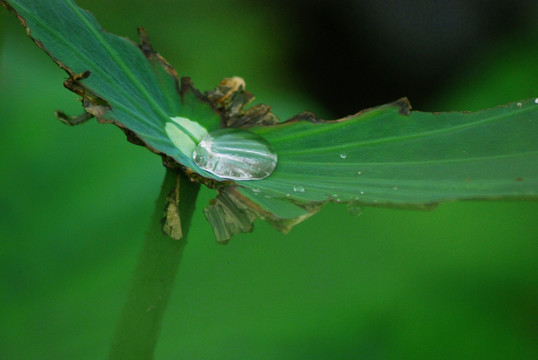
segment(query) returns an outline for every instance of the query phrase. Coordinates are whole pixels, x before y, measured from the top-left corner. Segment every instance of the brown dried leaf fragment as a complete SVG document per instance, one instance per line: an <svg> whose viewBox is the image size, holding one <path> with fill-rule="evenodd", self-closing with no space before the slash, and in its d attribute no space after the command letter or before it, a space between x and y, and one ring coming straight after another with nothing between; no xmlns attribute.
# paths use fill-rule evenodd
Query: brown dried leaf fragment
<svg viewBox="0 0 538 360"><path fill-rule="evenodd" d="M207 98L210 100L216 109L222 112L225 127L238 128L247 128L255 126L268 126L277 124L280 122L277 116L270 112L271 107L263 104L258 104L246 109L245 108L256 98L253 94L245 90L246 83L241 77L224 78L219 85L214 89L206 93Z"/></svg>
<svg viewBox="0 0 538 360"><path fill-rule="evenodd" d="M179 207L180 197L180 178L179 174L176 178L176 183L173 189L171 189L167 195L165 207L164 212L164 216L162 220L162 228L163 232L175 240L180 240L183 236Z"/></svg>

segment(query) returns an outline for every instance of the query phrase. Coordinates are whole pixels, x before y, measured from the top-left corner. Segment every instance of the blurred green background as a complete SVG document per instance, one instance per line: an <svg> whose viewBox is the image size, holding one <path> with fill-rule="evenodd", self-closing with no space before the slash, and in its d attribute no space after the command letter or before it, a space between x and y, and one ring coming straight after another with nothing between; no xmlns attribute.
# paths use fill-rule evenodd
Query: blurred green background
<svg viewBox="0 0 538 360"><path fill-rule="evenodd" d="M238 235L227 246L217 245L201 211L215 193L204 188L200 196L188 244L165 319L156 359L538 359L538 203L517 201L449 203L431 212L364 208L360 217L349 216L344 205L332 204L284 236L260 221L253 234ZM472 110L538 96L537 8L528 1L500 2L486 10L459 2L412 7L393 2L308 1L259 3L240 0L202 1L130 1L78 0L79 5L93 12L106 30L135 39L138 24L147 28L157 50L202 90L213 88L224 76L244 76L249 90L283 119L308 108L326 118L334 118L407 95L417 110ZM16 19L3 10L0 14L2 41L0 56L0 359L104 359L125 296L164 171L159 158L142 148L128 144L118 129L93 122L72 129L55 120L53 111L59 108L75 115L82 110L75 96L61 86L66 75L26 37Z"/></svg>

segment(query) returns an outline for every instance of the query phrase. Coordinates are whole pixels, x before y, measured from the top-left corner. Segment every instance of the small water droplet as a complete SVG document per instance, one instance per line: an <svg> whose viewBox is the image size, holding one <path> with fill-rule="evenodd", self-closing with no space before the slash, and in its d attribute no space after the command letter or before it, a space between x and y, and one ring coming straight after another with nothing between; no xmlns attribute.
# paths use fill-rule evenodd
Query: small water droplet
<svg viewBox="0 0 538 360"><path fill-rule="evenodd" d="M344 159L347 158L347 154L346 152L342 152L339 154L340 158Z"/></svg>
<svg viewBox="0 0 538 360"><path fill-rule="evenodd" d="M301 193L305 191L304 187L300 185L294 185L293 187L293 191L295 192L299 192Z"/></svg>
<svg viewBox="0 0 538 360"><path fill-rule="evenodd" d="M397 189L398 191L398 187L394 186L392 189L396 191Z"/></svg>
<svg viewBox="0 0 538 360"><path fill-rule="evenodd" d="M341 199L340 199L338 194L334 193L332 194L326 194L326 195L328 199L329 200L335 202L341 202Z"/></svg>
<svg viewBox="0 0 538 360"><path fill-rule="evenodd" d="M355 174L359 175L362 175L362 171L359 171Z"/></svg>
<svg viewBox="0 0 538 360"><path fill-rule="evenodd" d="M522 107L523 104L520 102L519 101L516 105L518 106L516 107Z"/></svg>
<svg viewBox="0 0 538 360"><path fill-rule="evenodd" d="M289 193L288 193L284 196L289 197L292 195Z"/></svg>
<svg viewBox="0 0 538 360"><path fill-rule="evenodd" d="M365 194L365 191L360 191L360 194L363 195Z"/></svg>
<svg viewBox="0 0 538 360"><path fill-rule="evenodd" d="M339 195L335 193L335 194L330 195L330 199L337 203L340 203L342 201L339 196Z"/></svg>
<svg viewBox="0 0 538 360"><path fill-rule="evenodd" d="M537 104L538 104L538 98L535 98L534 103Z"/></svg>
<svg viewBox="0 0 538 360"><path fill-rule="evenodd" d="M260 189L255 187L255 188L250 189L255 193L260 193L261 190Z"/></svg>
<svg viewBox="0 0 538 360"><path fill-rule="evenodd" d="M356 204L352 204L352 203L348 205L347 208L348 213L356 217L359 217L362 213L362 209L358 206Z"/></svg>
<svg viewBox="0 0 538 360"><path fill-rule="evenodd" d="M263 138L249 131L230 128L226 128L213 131L206 135L193 151L192 158L197 165L204 170L224 179L241 180L257 180L267 178L274 170L277 163L277 154L269 143Z"/></svg>

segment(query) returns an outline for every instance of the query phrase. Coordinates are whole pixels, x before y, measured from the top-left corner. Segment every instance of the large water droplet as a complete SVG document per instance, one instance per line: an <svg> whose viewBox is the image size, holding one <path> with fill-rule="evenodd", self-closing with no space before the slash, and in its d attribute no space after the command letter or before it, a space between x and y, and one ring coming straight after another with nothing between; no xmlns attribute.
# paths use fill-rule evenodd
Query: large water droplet
<svg viewBox="0 0 538 360"><path fill-rule="evenodd" d="M272 146L263 138L258 135L246 130L228 128L213 131L204 137L194 150L192 156L195 163L202 169L222 178L236 180L258 180L268 177L275 169L277 162L277 155Z"/></svg>

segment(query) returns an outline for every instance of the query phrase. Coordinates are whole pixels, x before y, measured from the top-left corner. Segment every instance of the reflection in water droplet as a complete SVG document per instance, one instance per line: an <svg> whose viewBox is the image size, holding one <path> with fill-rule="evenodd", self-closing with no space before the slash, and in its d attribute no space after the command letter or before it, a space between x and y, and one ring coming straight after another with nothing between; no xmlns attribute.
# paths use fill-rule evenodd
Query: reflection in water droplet
<svg viewBox="0 0 538 360"><path fill-rule="evenodd" d="M344 159L347 158L347 154L345 152L341 152L340 154L340 158Z"/></svg>
<svg viewBox="0 0 538 360"><path fill-rule="evenodd" d="M230 128L213 131L203 138L194 150L192 156L195 163L202 169L222 178L236 180L258 180L268 177L275 169L277 162L277 154L269 143L263 138L249 131Z"/></svg>
<svg viewBox="0 0 538 360"><path fill-rule="evenodd" d="M520 102L519 101L516 105L518 106L516 107L522 107L522 103Z"/></svg>
<svg viewBox="0 0 538 360"><path fill-rule="evenodd" d="M293 187L293 191L296 192L301 192L301 193L305 191L304 187L300 185L294 185Z"/></svg>

